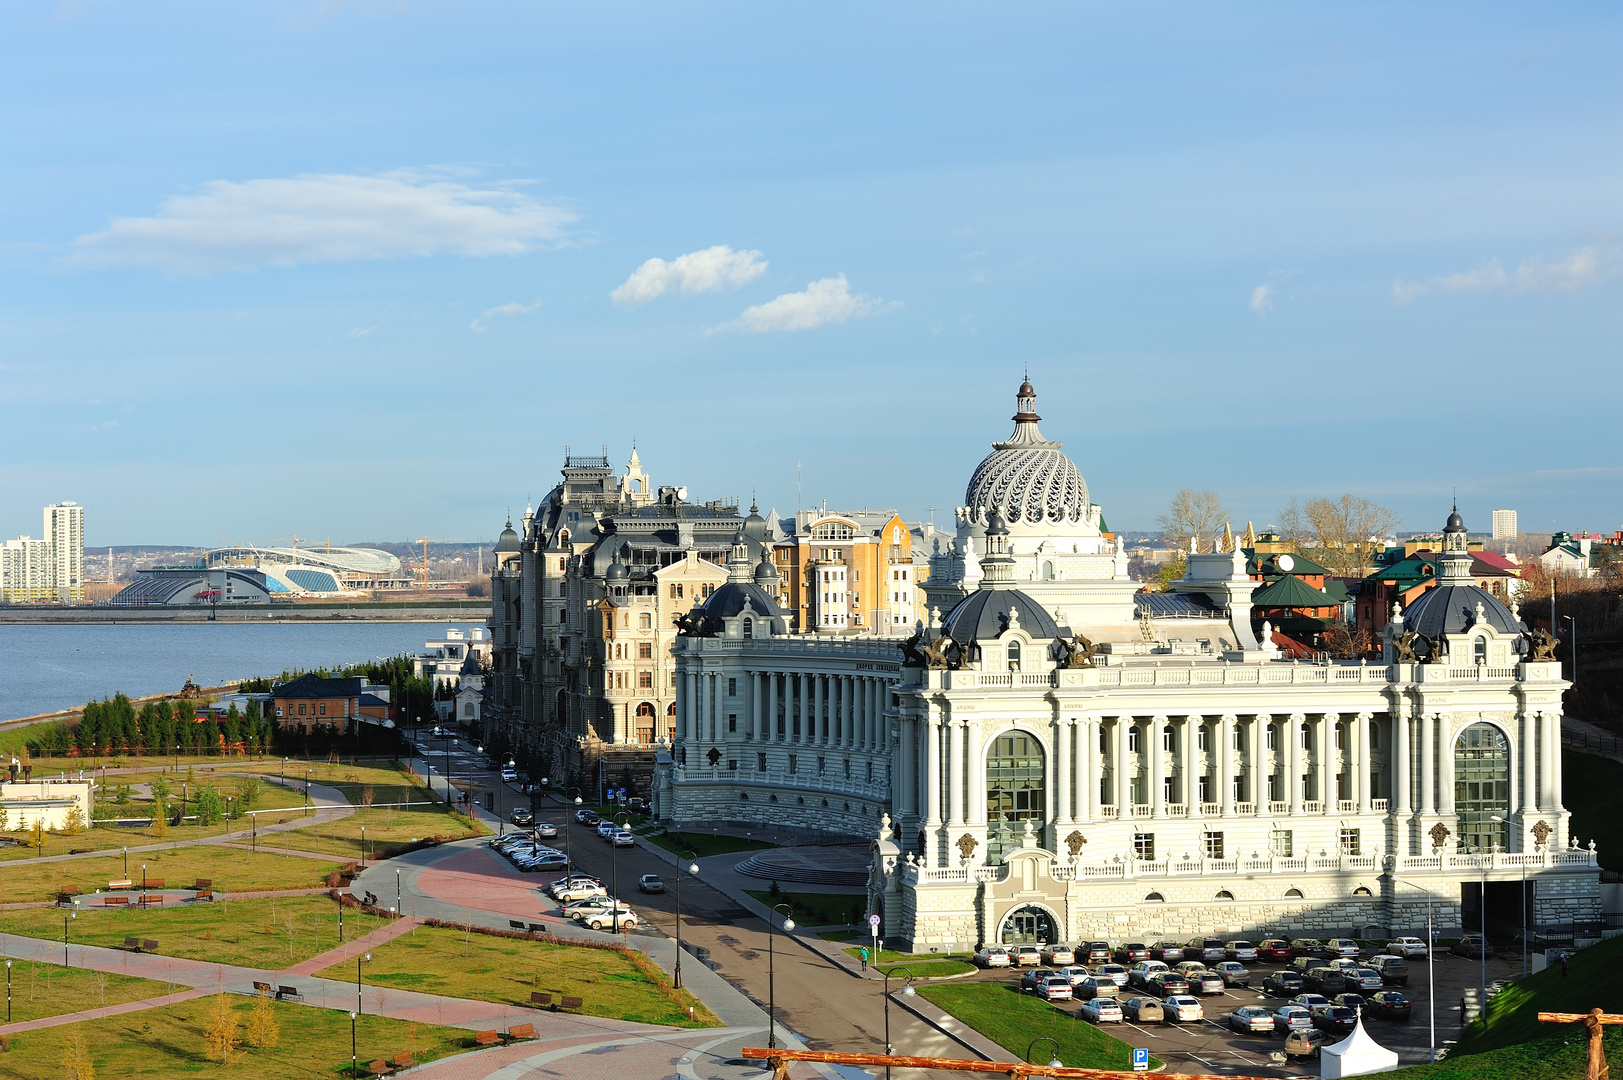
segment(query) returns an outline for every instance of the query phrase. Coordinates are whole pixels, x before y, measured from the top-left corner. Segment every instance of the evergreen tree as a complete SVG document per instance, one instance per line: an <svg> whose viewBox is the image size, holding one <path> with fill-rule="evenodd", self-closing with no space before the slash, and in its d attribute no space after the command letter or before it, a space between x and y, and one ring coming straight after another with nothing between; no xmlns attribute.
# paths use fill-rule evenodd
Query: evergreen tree
<svg viewBox="0 0 1623 1080"><path fill-rule="evenodd" d="M241 719L235 702L230 705L222 726L222 734L226 747L227 753L235 752L238 743L243 740L243 732Z"/></svg>

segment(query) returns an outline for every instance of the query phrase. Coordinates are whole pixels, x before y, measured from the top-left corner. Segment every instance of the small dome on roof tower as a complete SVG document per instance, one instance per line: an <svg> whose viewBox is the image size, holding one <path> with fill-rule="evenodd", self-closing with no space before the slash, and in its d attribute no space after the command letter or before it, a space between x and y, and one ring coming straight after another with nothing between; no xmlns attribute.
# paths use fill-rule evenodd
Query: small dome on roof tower
<svg viewBox="0 0 1623 1080"><path fill-rule="evenodd" d="M771 559L770 550L763 548L762 556L755 569L754 578L756 584L767 590L775 590L779 576Z"/></svg>
<svg viewBox="0 0 1623 1080"><path fill-rule="evenodd" d="M1033 638L1053 638L1061 636L1061 629L1043 606L1022 591L1015 589L982 589L972 593L960 600L941 621L941 632L963 646L973 641L996 638L1009 628L1012 621Z"/></svg>
<svg viewBox="0 0 1623 1080"><path fill-rule="evenodd" d="M506 526L500 535L494 550L496 554L509 553L516 553L521 551L519 534L513 529L510 517L506 521Z"/></svg>
<svg viewBox="0 0 1623 1080"><path fill-rule="evenodd" d="M1456 506L1449 516L1443 532L1450 533L1465 533L1467 530L1462 517L1459 513Z"/></svg>
<svg viewBox="0 0 1623 1080"><path fill-rule="evenodd" d="M1404 626L1434 640L1440 635L1452 635L1463 632L1478 624L1478 610L1485 623L1501 634L1526 633L1526 627L1497 597L1476 584L1472 572L1474 559L1468 550L1466 526L1456 507L1451 513L1444 530L1444 550L1437 558L1438 571L1437 584L1412 601L1403 613Z"/></svg>
<svg viewBox="0 0 1623 1080"><path fill-rule="evenodd" d="M616 549L613 555L613 559L605 574L605 581L623 583L629 578L628 568L620 561L620 550Z"/></svg>

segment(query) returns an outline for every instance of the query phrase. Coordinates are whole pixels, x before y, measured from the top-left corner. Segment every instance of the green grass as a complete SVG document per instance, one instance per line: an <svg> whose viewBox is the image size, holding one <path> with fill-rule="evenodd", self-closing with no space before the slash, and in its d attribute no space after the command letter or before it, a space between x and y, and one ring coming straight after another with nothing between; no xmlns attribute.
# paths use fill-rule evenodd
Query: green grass
<svg viewBox="0 0 1623 1080"><path fill-rule="evenodd" d="M205 1058L204 1034L213 1000L206 996L162 1009L149 1009L96 1020L29 1031L12 1036L11 1051L1 1058L0 1073L15 1080L58 1080L64 1075L63 1050L77 1034L82 1039L98 1077L161 1080L196 1074L233 1080L260 1080L265 1077L334 1076L350 1067L351 1027L347 1012L283 1003L272 1005L281 1030L277 1047L261 1050L242 1045L243 1059L225 1067ZM367 1062L407 1051L423 1063L471 1049L471 1031L362 1015L354 1027L362 1070ZM244 1030L253 1003L234 995L230 1000Z"/></svg>
<svg viewBox="0 0 1623 1080"><path fill-rule="evenodd" d="M111 973L90 971L77 968L64 969L61 965L13 959L10 972L12 1022L22 1022L161 996L170 992L170 987L163 983Z"/></svg>
<svg viewBox="0 0 1623 1080"><path fill-rule="evenodd" d="M796 922L805 926L830 925L856 925L865 917L867 897L859 893L831 893L783 891L775 895L766 890L746 890L747 894L768 907L787 903Z"/></svg>
<svg viewBox="0 0 1623 1080"><path fill-rule="evenodd" d="M881 950L877 958L873 957L870 945L870 961L882 964L899 963L920 963L947 960L967 960L973 953L921 954L908 953L887 949ZM843 951L854 957L859 957L859 950L863 946L851 946Z"/></svg>
<svg viewBox="0 0 1623 1080"><path fill-rule="evenodd" d="M275 969L285 967L338 946L337 903L322 894L180 905L167 908L123 910L81 906L68 931L72 943L119 948L127 936L159 941L158 954L177 957ZM0 913L0 931L60 941L64 911L50 908L29 908ZM387 921L350 907L344 915L346 941L375 929Z"/></svg>
<svg viewBox="0 0 1623 1080"><path fill-rule="evenodd" d="M1615 938L1570 954L1568 975L1563 977L1558 965L1508 984L1491 1002L1485 1025L1478 1021L1466 1029L1450 1054L1460 1057L1552 1037L1551 1025L1539 1023L1536 1015L1539 1011L1583 1013L1597 1007L1614 1014L1623 1011L1623 981L1617 977L1619 963L1623 963L1623 938Z"/></svg>
<svg viewBox="0 0 1623 1080"><path fill-rule="evenodd" d="M1611 796L1623 786L1623 763L1602 757L1569 751L1563 752L1563 800L1571 814L1570 827L1571 835L1578 837L1586 844L1593 838L1597 846L1598 858L1603 868L1614 871L1623 870L1623 821Z"/></svg>
<svg viewBox="0 0 1623 1080"><path fill-rule="evenodd" d="M343 862L268 853L253 854L232 847L215 845L177 848L130 854L128 866L132 881L141 882L141 864L146 863L147 880L162 879L168 888L189 888L199 878L212 880L216 893L321 887L330 872L340 869ZM0 903L50 901L64 886L74 886L88 896L98 889L107 890L110 881L124 879L124 860L117 849L95 857L51 863L9 863L0 874Z"/></svg>
<svg viewBox="0 0 1623 1080"><path fill-rule="evenodd" d="M712 855L768 849L777 846L768 842L742 837L696 833L667 834L647 835L648 841L679 855L705 857Z"/></svg>
<svg viewBox="0 0 1623 1080"><path fill-rule="evenodd" d="M1076 1019L1062 1011L1021 993L1013 982L972 982L918 987L918 994L1021 1058L1035 1038L1053 1038L1058 1044L1057 1058L1067 1067L1131 1070L1130 1046L1093 1025ZM1052 1044L1043 1043L1043 1053L1053 1052ZM1151 1069L1160 1067L1160 1062L1151 1057Z"/></svg>
<svg viewBox="0 0 1623 1080"><path fill-rule="evenodd" d="M973 964L959 960L928 960L906 963L878 965L879 969L893 976L925 978L942 978L970 973L976 970Z"/></svg>
<svg viewBox="0 0 1623 1080"><path fill-rule="evenodd" d="M689 1027L717 1026L720 1022L688 991L672 989L662 975L635 954L620 949L601 949L495 936L446 927L420 926L409 933L372 949L372 961L364 966L363 977L368 984L476 1000L528 1005L533 990L583 998L584 1013L645 1023ZM319 973L323 978L353 979L355 964L350 959Z"/></svg>
<svg viewBox="0 0 1623 1080"><path fill-rule="evenodd" d="M1484 1053L1457 1057L1452 1054L1441 1062L1407 1067L1380 1075L1395 1080L1578 1080L1585 1075L1587 1034L1575 1030L1531 1043L1504 1047ZM1613 1076L1623 1065L1623 1031L1616 1027L1607 1027L1604 1041L1605 1054Z"/></svg>

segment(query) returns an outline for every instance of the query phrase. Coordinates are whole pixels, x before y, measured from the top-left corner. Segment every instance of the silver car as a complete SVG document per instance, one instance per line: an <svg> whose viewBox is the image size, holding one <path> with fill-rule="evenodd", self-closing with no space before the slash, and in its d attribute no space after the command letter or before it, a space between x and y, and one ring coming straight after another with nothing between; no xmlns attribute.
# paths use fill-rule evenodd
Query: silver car
<svg viewBox="0 0 1623 1080"><path fill-rule="evenodd" d="M1294 1005L1284 1005L1274 1012L1274 1026L1276 1033L1288 1035L1293 1031L1306 1030L1313 1028L1311 1011L1305 1007Z"/></svg>

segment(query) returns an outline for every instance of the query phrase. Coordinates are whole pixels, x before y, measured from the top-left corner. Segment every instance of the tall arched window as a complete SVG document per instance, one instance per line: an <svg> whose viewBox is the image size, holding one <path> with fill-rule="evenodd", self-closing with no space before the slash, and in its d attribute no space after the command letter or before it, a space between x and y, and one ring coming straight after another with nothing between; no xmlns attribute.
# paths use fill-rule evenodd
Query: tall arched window
<svg viewBox="0 0 1623 1080"><path fill-rule="evenodd" d="M1504 847L1507 837L1508 824L1492 822L1492 816L1508 816L1509 807L1510 750L1503 733L1492 724L1477 723L1464 728L1454 745L1455 806L1458 817L1461 845L1473 852L1487 852L1496 844Z"/></svg>
<svg viewBox="0 0 1623 1080"><path fill-rule="evenodd" d="M1026 820L1030 820L1040 838L1046 817L1045 756L1040 743L1030 735L1016 731L997 737L988 748L985 778L987 789L987 860L995 863L1004 852L1019 847Z"/></svg>
<svg viewBox="0 0 1623 1080"><path fill-rule="evenodd" d="M1008 669L1011 671L1019 671L1021 666L1021 647L1019 642L1011 640L1008 644L1007 649L1007 657Z"/></svg>
<svg viewBox="0 0 1623 1080"><path fill-rule="evenodd" d="M742 637L752 639L753 637L753 619L747 617L743 620L742 629Z"/></svg>

